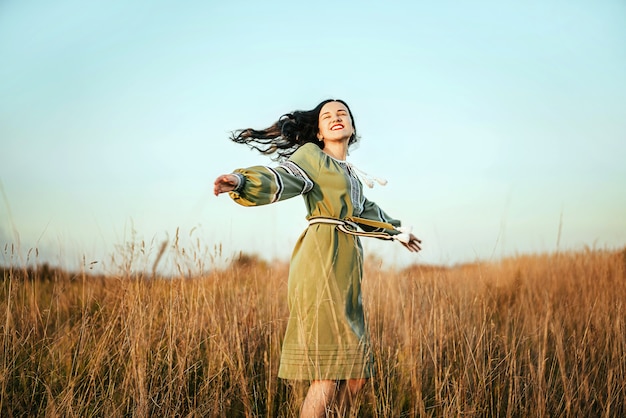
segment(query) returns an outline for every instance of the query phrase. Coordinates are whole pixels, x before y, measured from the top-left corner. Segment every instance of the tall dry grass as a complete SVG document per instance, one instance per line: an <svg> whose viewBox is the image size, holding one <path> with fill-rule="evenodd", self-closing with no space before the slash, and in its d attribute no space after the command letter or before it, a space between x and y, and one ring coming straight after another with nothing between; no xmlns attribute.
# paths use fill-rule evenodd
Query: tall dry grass
<svg viewBox="0 0 626 418"><path fill-rule="evenodd" d="M277 378L280 347L287 317L286 296L287 265L269 265L253 257L244 257L221 269L181 268L179 277L164 279L133 271L132 263L120 263L119 272L102 276L68 272L43 266L31 270L5 266L0 294L0 416L21 416L108 417L137 416L296 417L307 384L290 385ZM383 271L371 259L366 266L364 295L378 373L367 386L352 412L363 417L441 416L556 417L626 417L626 251L593 251L517 257L494 263L480 263L452 268L417 266L401 271Z"/></svg>

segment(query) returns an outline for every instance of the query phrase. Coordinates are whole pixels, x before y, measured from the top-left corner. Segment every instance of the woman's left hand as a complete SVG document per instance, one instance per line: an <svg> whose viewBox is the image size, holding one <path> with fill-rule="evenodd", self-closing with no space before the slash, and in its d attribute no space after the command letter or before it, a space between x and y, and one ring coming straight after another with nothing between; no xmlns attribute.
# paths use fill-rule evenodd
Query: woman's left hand
<svg viewBox="0 0 626 418"><path fill-rule="evenodd" d="M408 243L406 243L402 242L402 245L406 247L409 251L414 252L419 252L421 249L421 240L411 233L410 234L410 238Z"/></svg>

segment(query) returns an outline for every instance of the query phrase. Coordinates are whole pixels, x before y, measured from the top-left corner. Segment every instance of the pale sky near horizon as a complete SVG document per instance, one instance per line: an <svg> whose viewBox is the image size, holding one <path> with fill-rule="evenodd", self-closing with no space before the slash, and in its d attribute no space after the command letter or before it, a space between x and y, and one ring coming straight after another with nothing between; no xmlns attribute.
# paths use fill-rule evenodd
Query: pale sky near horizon
<svg viewBox="0 0 626 418"><path fill-rule="evenodd" d="M301 197L262 208L244 208L211 193L214 177L239 167L275 164L269 159L228 140L230 130L270 126L281 114L298 109L309 109L325 98L342 98L350 104L361 141L348 158L361 169L390 181L365 193L391 215L404 220L425 243L420 255L410 254L398 244L364 241L366 252L381 258L388 265L461 263L519 254L595 248L619 249L626 245L626 5L620 0L578 1L560 0L452 2L400 1L379 2L139 1L127 2L60 0L55 2L6 0L0 3L0 238L3 251L0 264L42 261L71 268L96 261L98 267L111 272L128 256L130 242L146 243L133 262L136 268L147 267L163 241L187 247L184 256L176 249L173 264L195 265L201 260L227 259L238 251L286 261L305 224Z"/></svg>

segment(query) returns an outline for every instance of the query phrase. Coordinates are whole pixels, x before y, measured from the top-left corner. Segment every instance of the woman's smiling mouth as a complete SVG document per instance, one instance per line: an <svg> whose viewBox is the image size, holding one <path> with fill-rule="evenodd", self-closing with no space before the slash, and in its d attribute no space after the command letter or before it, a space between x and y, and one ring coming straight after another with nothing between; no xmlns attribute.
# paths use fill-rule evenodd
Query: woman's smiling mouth
<svg viewBox="0 0 626 418"><path fill-rule="evenodd" d="M344 128L344 125L342 124L334 124L336 125L332 125L330 129L332 131L336 130L340 130Z"/></svg>

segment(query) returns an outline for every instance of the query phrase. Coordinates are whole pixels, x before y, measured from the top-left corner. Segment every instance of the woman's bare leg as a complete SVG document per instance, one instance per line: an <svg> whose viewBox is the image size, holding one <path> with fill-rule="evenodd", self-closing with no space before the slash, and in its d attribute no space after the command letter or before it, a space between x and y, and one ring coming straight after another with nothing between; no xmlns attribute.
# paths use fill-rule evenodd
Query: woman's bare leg
<svg viewBox="0 0 626 418"><path fill-rule="evenodd" d="M327 413L331 408L337 394L337 390L338 386L336 381L330 380L314 380L311 383L302 406L301 414L301 418L322 418L327 416Z"/></svg>
<svg viewBox="0 0 626 418"><path fill-rule="evenodd" d="M338 392L337 401L338 410L341 417L349 417L351 407L358 394L366 384L367 379L352 379L341 381Z"/></svg>

